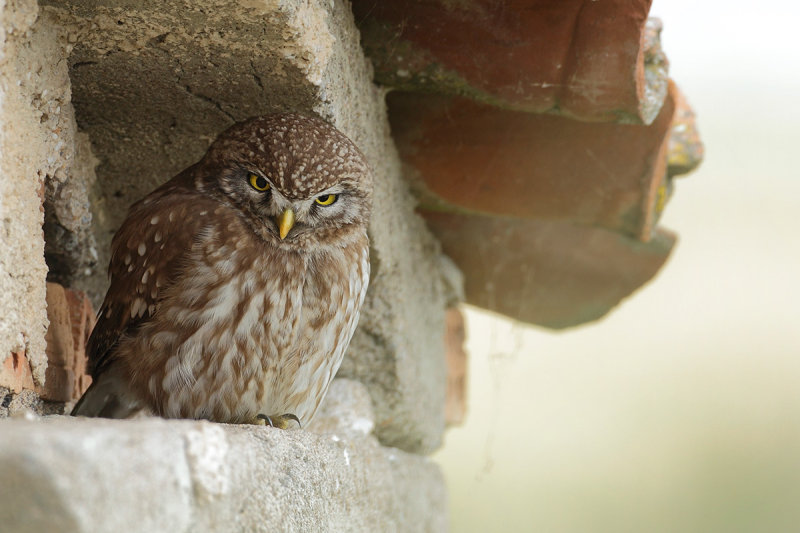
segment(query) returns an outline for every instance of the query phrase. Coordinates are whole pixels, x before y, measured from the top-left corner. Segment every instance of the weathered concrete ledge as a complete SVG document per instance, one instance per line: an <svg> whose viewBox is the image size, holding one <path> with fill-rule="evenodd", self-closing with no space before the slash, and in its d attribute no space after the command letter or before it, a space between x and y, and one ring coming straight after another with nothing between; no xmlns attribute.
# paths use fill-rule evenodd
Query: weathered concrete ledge
<svg viewBox="0 0 800 533"><path fill-rule="evenodd" d="M284 431L267 427L222 425L207 422L166 420L150 418L121 421L54 416L40 419L11 418L0 421L0 528L13 532L79 532L318 531L445 531L447 527L446 490L438 467L426 458L383 446L369 433L373 425L369 416L347 407L353 402L369 406L367 390L353 382L338 382L333 402L314 432L302 430ZM331 418L335 412L346 414L336 421Z"/></svg>

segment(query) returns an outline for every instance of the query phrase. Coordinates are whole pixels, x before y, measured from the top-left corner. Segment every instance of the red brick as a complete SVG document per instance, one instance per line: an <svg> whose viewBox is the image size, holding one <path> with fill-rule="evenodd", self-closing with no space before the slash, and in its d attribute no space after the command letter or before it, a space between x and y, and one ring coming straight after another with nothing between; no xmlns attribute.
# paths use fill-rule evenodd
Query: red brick
<svg viewBox="0 0 800 533"><path fill-rule="evenodd" d="M0 367L0 386L8 388L13 392L18 393L25 389L33 389L34 385L33 377L30 364L24 352L13 352L7 356Z"/></svg>
<svg viewBox="0 0 800 533"><path fill-rule="evenodd" d="M79 290L66 289L65 293L69 306L71 321L71 329L74 351L74 358L71 366L75 375L74 395L77 399L84 393L91 379L84 385L85 379L81 379L87 370L88 357L86 351L86 344L96 321L96 317L89 299L86 294Z"/></svg>
<svg viewBox="0 0 800 533"><path fill-rule="evenodd" d="M36 388L37 393L44 399L55 401L67 401L78 398L86 389L90 380L85 379L87 357L85 351L86 342L95 322L94 313L89 299L83 292L67 289L56 283L47 283L47 310L50 323L46 334L48 362L45 384Z"/></svg>
<svg viewBox="0 0 800 533"><path fill-rule="evenodd" d="M53 365L65 367L72 365L74 360L74 351L69 304L66 297L64 289L60 284L48 282L46 291L47 313L49 324L45 337L46 343L46 351L48 358L48 366Z"/></svg>

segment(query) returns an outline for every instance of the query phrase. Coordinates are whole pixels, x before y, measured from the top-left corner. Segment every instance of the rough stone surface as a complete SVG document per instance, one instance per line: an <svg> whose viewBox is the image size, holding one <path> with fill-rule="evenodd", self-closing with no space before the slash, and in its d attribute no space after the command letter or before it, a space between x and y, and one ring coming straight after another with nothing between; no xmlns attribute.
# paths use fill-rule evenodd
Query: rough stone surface
<svg viewBox="0 0 800 533"><path fill-rule="evenodd" d="M589 0L530 0L523 2L488 0L353 0L354 12L364 35L364 47L376 66L376 80L386 85L408 91L434 92L465 96L491 105L519 111L556 113L581 120L650 123L657 115L666 94L666 62L660 48L658 23L646 23L651 0L612 0L600 2Z"/></svg>
<svg viewBox="0 0 800 533"><path fill-rule="evenodd" d="M336 378L331 384L327 395L314 419L308 429L317 433L345 434L359 436L365 436L371 434L374 429L374 412L368 390L365 385L357 381L344 378Z"/></svg>
<svg viewBox="0 0 800 533"><path fill-rule="evenodd" d="M375 437L313 433L301 430L284 431L267 427L218 425L213 423L148 419L120 421L50 417L40 420L0 419L0 524L5 532L126 532L351 531L443 532L447 529L445 486L437 466L426 458L379 446Z"/></svg>
<svg viewBox="0 0 800 533"><path fill-rule="evenodd" d="M604 229L569 223L425 212L430 228L441 241L444 250L464 272L466 299L468 303L498 312L521 321L558 329L573 326L600 318L655 275L667 259L676 239L672 233L659 228L647 244Z"/></svg>
<svg viewBox="0 0 800 533"><path fill-rule="evenodd" d="M13 352L26 354L36 383L44 384L46 362L44 338L47 321L45 311L45 281L46 270L42 233L44 189L52 183L63 183L70 174L74 156L75 124L70 103L70 87L67 67L56 29L37 20L38 8L34 0L0 3L0 251L0 308L4 316L0 324L0 363Z"/></svg>
<svg viewBox="0 0 800 533"><path fill-rule="evenodd" d="M29 45L27 34L36 17L36 4L32 1L11 6L4 2L0 7L0 121L0 218L0 295L0 307L4 316L0 323L0 362L5 363L12 353L21 354L29 352L37 380L43 381L46 364L44 349L44 336L46 325L45 306L43 244L41 236L41 201L38 195L43 179L36 171L42 155L36 141L41 141L32 106L31 80L19 76L24 73L23 60L19 57ZM17 80L27 81L24 87Z"/></svg>
<svg viewBox="0 0 800 533"><path fill-rule="evenodd" d="M57 173L46 181L45 196L45 218L44 222L45 256L48 268L48 279L67 287L81 288L86 286L91 287L91 281L95 272L105 272L105 266L99 268L95 237L92 227L92 214L90 204L90 191L96 179L94 169L97 162L93 154L88 136L84 133L79 132L74 135L74 143L69 150L69 165L65 167L64 173ZM71 105L65 107L70 110L70 127L75 129Z"/></svg>
<svg viewBox="0 0 800 533"><path fill-rule="evenodd" d="M372 85L372 71L362 52L349 4L343 1L298 2L211 0L189 3L179 0L134 2L67 0L44 0L45 19L60 30L68 53L77 123L89 136L99 162L94 190L94 227L100 265L107 265L109 240L132 202L199 158L214 137L234 121L255 115L289 109L321 115L347 134L364 152L375 171L375 207L370 228L373 274L360 325L340 374L366 383L376 410L376 433L383 442L409 450L428 452L438 446L444 425L444 403L445 364L443 355L444 289L441 279L438 245L412 210L414 203L401 176L400 163L389 134L383 92ZM96 303L106 288L106 278L98 273L85 286Z"/></svg>
<svg viewBox="0 0 800 533"><path fill-rule="evenodd" d="M32 389L23 389L19 392L6 387L0 386L0 419L10 417L30 417L36 415L61 414L65 412L63 402L52 402L41 399L39 395Z"/></svg>

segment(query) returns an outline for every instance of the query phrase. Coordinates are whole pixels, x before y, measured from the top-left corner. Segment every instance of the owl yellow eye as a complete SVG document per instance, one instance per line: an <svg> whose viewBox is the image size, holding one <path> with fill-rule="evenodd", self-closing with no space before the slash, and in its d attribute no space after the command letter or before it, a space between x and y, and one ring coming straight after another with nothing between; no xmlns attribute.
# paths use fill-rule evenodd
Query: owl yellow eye
<svg viewBox="0 0 800 533"><path fill-rule="evenodd" d="M270 189L270 186L268 182L264 177L257 175L253 173L249 173L249 182L252 187L258 191L266 191Z"/></svg>
<svg viewBox="0 0 800 533"><path fill-rule="evenodd" d="M337 200L338 196L334 194L328 194L320 196L315 199L315 203L322 206L329 206L333 204Z"/></svg>

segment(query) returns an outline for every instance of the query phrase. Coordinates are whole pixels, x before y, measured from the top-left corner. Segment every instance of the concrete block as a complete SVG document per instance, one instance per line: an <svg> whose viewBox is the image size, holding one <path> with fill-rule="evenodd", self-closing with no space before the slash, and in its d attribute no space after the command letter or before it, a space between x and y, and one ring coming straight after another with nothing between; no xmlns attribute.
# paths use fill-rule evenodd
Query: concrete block
<svg viewBox="0 0 800 533"><path fill-rule="evenodd" d="M372 433L375 425L374 411L368 390L365 385L357 381L343 378L335 378L331 384L324 400L308 429L314 432L322 434L346 434L361 437Z"/></svg>
<svg viewBox="0 0 800 533"><path fill-rule="evenodd" d="M55 417L36 420L0 419L0 530L15 533L57 531L66 533L139 532L165 531L180 532L270 532L359 531L438 532L447 530L446 498L442 476L437 466L428 459L380 446L372 436L321 435L302 430L286 431L257 426L229 426L204 422L145 419L119 421Z"/></svg>
<svg viewBox="0 0 800 533"><path fill-rule="evenodd" d="M106 265L99 265L90 204L91 191L96 179L94 168L97 162L86 134L77 131L74 135L74 141L69 148L69 163L62 173L57 174L46 181L44 204L45 210L44 230L45 240L45 258L48 268L48 280L57 282L66 287L80 288L91 287L92 276L99 272L105 273ZM72 117L72 105L67 105L70 117ZM74 130L74 118L71 123ZM43 22L43 27L49 23Z"/></svg>
<svg viewBox="0 0 800 533"><path fill-rule="evenodd" d="M211 0L189 3L179 0L133 2L72 0L44 0L43 18L61 33L69 64L78 125L88 134L98 159L96 196L93 200L94 232L98 242L98 264L104 268L108 261L109 240L132 202L201 157L211 140L234 121L265 113L289 109L319 115L336 125L363 150L375 173L375 207L370 228L372 278L359 329L339 374L366 383L376 411L376 433L383 443L427 453L439 445L444 424L444 294L438 246L414 211L414 202L401 175L400 163L390 136L383 91L373 86L371 67L363 55L349 4L343 1L288 2ZM105 275L97 274L83 286L96 304L106 288Z"/></svg>
<svg viewBox="0 0 800 533"><path fill-rule="evenodd" d="M73 152L75 128L70 102L70 87L65 56L55 28L40 23L38 6L34 0L22 0L0 5L0 143L0 309L3 318L0 322L0 363L13 353L24 353L30 364L35 382L41 385L45 379L46 359L44 338L46 329L44 240L42 234L44 189L48 182L66 180Z"/></svg>

